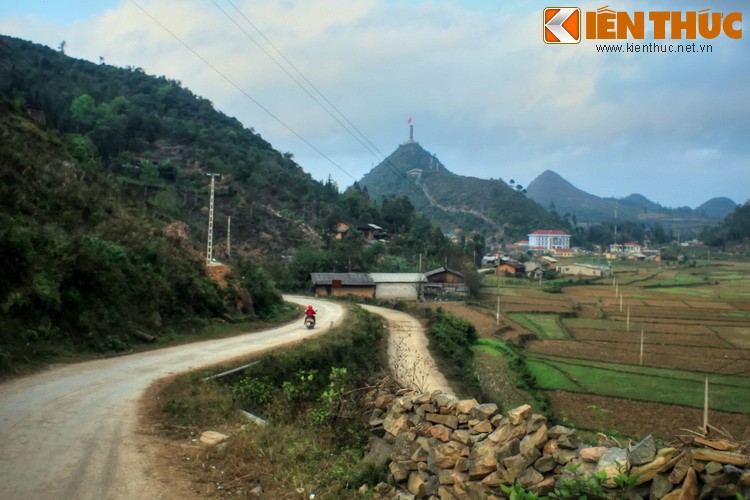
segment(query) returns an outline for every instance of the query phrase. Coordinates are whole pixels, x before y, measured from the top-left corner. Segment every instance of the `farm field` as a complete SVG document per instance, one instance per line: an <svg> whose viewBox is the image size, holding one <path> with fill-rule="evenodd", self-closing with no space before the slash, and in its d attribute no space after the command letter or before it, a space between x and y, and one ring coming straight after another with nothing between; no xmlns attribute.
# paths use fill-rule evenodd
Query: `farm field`
<svg viewBox="0 0 750 500"><path fill-rule="evenodd" d="M536 379L538 388L546 393L556 414L576 425L592 429L610 415L607 427L615 422L631 435L637 435L640 428L652 427L665 437L664 421L676 433L681 428L695 428L701 424L705 376L710 381L709 404L712 415L734 433L750 433L750 263L704 261L693 267L661 267L655 263L614 263L614 278L564 287L561 293L546 293L535 284L488 287L482 297L487 305L500 298L500 310L509 321L528 331L534 338L523 343L529 368ZM594 411L571 411L587 398L597 401Z"/></svg>

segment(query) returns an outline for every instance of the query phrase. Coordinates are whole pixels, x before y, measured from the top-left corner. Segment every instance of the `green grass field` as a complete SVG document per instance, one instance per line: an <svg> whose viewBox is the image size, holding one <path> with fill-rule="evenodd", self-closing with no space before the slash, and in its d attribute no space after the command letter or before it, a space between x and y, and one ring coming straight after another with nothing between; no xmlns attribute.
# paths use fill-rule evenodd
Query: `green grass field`
<svg viewBox="0 0 750 500"><path fill-rule="evenodd" d="M681 405L701 408L703 404L704 384L704 374L687 371L591 361L576 360L558 357L533 355L528 358L527 363L540 388L547 390L562 390L638 400ZM750 378L738 376L727 376L709 375L710 389L709 401L711 409L750 414Z"/></svg>
<svg viewBox="0 0 750 500"><path fill-rule="evenodd" d="M515 321L537 334L540 339L568 339L571 338L561 322L559 315L553 314L537 314L511 313L507 315Z"/></svg>

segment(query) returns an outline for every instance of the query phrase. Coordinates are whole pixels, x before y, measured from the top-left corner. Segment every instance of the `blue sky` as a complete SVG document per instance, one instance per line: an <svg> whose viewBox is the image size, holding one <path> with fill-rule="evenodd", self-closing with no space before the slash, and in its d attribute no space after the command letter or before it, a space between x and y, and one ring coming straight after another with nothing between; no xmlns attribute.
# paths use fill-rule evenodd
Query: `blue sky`
<svg viewBox="0 0 750 500"><path fill-rule="evenodd" d="M727 196L742 204L750 194L750 28L741 40L695 40L713 47L708 54L599 54L593 41L563 46L542 44L542 9L549 5L541 1L301 0L184 0L60 1L0 0L0 32L57 48L64 39L70 56L121 66L142 67L148 73L176 79L196 93L212 101L216 108L255 130L282 152L292 152L300 165L319 180L332 175L342 189L357 180L408 137L407 119L413 116L416 139L456 174L511 180L526 185L544 170L551 169L586 191L601 196L623 197L636 192L667 206L698 205L715 196ZM275 53L247 21L251 21L367 138L357 141L254 44L254 39L270 53ZM741 11L750 20L750 2L734 1L623 0L611 2L576 2L585 12L607 5L616 10L695 10L710 8L718 12ZM219 75L164 30L164 26L223 74ZM305 138L328 158L319 155L288 128ZM251 96L283 123L270 116L244 94ZM293 68L277 55L278 63L294 74Z"/></svg>

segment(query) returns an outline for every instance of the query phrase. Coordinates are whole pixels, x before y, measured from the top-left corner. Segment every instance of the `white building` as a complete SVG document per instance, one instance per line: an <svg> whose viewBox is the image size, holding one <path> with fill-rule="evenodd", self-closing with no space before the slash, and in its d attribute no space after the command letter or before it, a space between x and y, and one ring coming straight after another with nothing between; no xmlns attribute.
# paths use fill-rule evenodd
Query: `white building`
<svg viewBox="0 0 750 500"><path fill-rule="evenodd" d="M529 239L529 247L533 249L542 249L546 250L559 249L569 249L571 236L563 231L557 230L539 230L528 235Z"/></svg>

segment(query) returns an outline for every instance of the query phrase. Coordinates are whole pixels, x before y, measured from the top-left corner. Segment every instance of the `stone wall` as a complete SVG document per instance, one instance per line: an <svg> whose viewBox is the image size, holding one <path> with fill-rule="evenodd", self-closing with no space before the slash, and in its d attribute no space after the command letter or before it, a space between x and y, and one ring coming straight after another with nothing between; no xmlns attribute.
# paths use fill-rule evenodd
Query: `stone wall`
<svg viewBox="0 0 750 500"><path fill-rule="evenodd" d="M501 486L519 485L528 491L544 495L563 488L566 479L580 485L588 478L599 475L599 496L610 498L692 499L735 497L738 493L750 499L750 456L742 452L737 444L725 439L710 439L699 436L679 448L658 448L650 435L638 443L620 443L601 434L596 445L582 443L574 430L559 425L551 426L543 415L535 414L527 404L501 415L496 404L479 404L475 399L461 400L438 391L431 393L406 392L397 396L383 391L372 393L373 414L370 423L374 435L370 441L368 459L378 465L388 465L389 482L379 484L372 493L378 498L413 498L478 499L506 497ZM635 487L629 493L617 482Z"/></svg>

